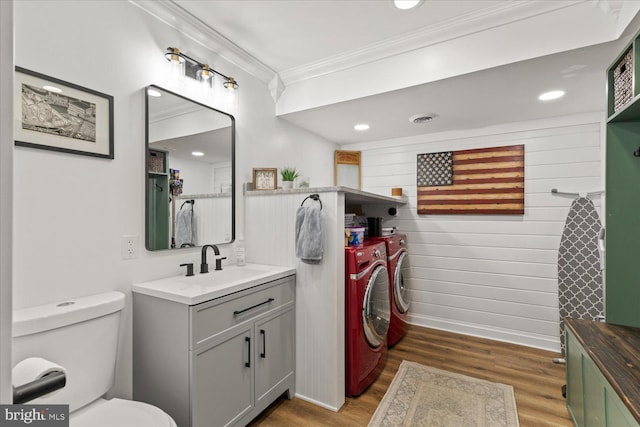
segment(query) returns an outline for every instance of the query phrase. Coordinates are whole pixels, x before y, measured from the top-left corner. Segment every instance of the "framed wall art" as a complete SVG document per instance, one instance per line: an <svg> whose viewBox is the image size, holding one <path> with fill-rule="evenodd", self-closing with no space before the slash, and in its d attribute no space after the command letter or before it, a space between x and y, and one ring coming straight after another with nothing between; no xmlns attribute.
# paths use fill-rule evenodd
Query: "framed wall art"
<svg viewBox="0 0 640 427"><path fill-rule="evenodd" d="M493 215L500 214L523 215L525 211L524 187L525 183L525 153L524 144L517 145L421 154L417 155L417 214L482 214Z"/></svg>
<svg viewBox="0 0 640 427"><path fill-rule="evenodd" d="M110 159L114 159L113 110L113 97L109 95L16 66L14 89L14 138L16 146L21 146L83 155Z"/></svg>
<svg viewBox="0 0 640 427"><path fill-rule="evenodd" d="M335 150L334 157L334 184L337 186L343 186L357 189L361 189L361 172L360 168L361 162L361 151Z"/></svg>
<svg viewBox="0 0 640 427"><path fill-rule="evenodd" d="M273 190L277 188L277 168L253 168L253 185L255 190Z"/></svg>

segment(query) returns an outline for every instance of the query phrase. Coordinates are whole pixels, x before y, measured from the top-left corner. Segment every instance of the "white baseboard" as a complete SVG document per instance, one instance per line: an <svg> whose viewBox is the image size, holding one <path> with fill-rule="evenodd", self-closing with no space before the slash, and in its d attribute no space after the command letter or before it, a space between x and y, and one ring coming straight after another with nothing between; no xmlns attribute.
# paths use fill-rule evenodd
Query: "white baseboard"
<svg viewBox="0 0 640 427"><path fill-rule="evenodd" d="M334 412L338 412L342 406L336 408L336 407L328 405L322 402L316 400L297 393L296 392L295 397L313 404L330 410Z"/></svg>
<svg viewBox="0 0 640 427"><path fill-rule="evenodd" d="M560 344L559 339L551 339L551 338L512 331L465 323L452 321L448 319L434 318L423 316L409 315L407 320L409 324L420 326L473 336L521 345L560 353Z"/></svg>

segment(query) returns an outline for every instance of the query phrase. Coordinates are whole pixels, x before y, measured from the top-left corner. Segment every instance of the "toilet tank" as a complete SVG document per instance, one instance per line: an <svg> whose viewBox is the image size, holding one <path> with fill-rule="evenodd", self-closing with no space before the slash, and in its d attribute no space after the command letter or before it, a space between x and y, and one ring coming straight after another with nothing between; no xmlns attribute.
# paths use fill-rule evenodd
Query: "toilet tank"
<svg viewBox="0 0 640 427"><path fill-rule="evenodd" d="M41 398L28 402L30 404L69 404L72 412L104 395L113 386L118 342L120 312L124 308L125 302L124 294L120 292L108 292L13 311L12 367L28 357L40 357L66 368L67 382L65 387Z"/></svg>

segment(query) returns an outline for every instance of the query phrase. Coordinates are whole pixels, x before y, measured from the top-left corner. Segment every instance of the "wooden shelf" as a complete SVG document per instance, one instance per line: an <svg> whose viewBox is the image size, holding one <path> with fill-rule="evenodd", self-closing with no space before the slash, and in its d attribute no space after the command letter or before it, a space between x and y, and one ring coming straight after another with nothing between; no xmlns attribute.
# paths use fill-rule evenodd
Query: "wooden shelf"
<svg viewBox="0 0 640 427"><path fill-rule="evenodd" d="M609 117L608 123L625 122L630 121L640 120L640 95L637 95L630 101L621 109Z"/></svg>
<svg viewBox="0 0 640 427"><path fill-rule="evenodd" d="M640 422L640 329L636 328L591 321L574 319L565 319L565 324L572 332L598 368L620 398L636 421Z"/></svg>

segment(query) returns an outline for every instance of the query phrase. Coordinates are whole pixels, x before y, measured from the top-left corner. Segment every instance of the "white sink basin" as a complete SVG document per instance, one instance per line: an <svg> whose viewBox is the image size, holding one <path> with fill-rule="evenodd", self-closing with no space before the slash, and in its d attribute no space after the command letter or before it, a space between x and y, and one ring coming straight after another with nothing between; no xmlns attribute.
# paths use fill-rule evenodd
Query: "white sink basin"
<svg viewBox="0 0 640 427"><path fill-rule="evenodd" d="M255 277L265 274L268 270L247 266L243 267L237 267L227 267L219 271L212 270L205 274L195 274L194 276L190 277L183 276L186 283L194 283L200 285L210 286L213 284L222 284L231 282L251 280Z"/></svg>
<svg viewBox="0 0 640 427"><path fill-rule="evenodd" d="M295 268L255 264L248 264L242 267L232 266L225 266L223 270L219 271L212 270L208 273L204 274L197 273L189 278L184 275L135 284L132 288L133 292L139 293L190 305L194 305L237 292L265 283L295 274Z"/></svg>

